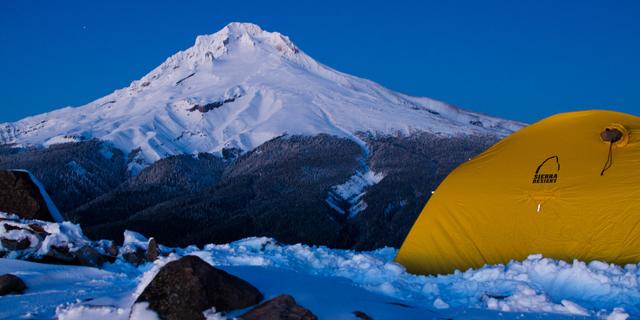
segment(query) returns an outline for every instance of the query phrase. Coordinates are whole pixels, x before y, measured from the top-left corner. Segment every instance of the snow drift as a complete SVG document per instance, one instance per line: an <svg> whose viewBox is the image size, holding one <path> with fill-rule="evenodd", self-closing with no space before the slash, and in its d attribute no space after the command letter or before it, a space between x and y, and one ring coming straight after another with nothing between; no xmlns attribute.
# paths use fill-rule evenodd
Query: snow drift
<svg viewBox="0 0 640 320"><path fill-rule="evenodd" d="M564 262L533 255L523 261L513 261L505 265L491 265L479 269L438 276L426 276L409 274L393 260L398 250L390 248L361 252L303 245L283 245L270 238L250 238L228 244L181 248L163 248L174 253L136 268L120 257L102 270L84 267L39 264L11 259L0 259L0 274L13 273L24 279L29 288L26 294L0 298L0 318L18 318L23 317L71 319L127 319L134 300L163 265L185 255L196 255L211 264L247 280L263 292L268 299L283 293L292 294L298 302L311 310L322 319L352 318L352 311L361 310L376 319L406 319L479 317L514 319L536 318L541 315L553 318L575 317L625 319L630 316L640 316L640 264L621 267L597 261L586 263L580 261ZM63 224L38 222L57 241L85 241L79 228L68 223ZM149 240L133 232L127 232L123 248L146 244ZM209 311L209 316L224 319L222 315ZM13 215L0 214L0 218L16 219ZM26 226L34 220L17 222L13 223ZM0 227L0 235L4 235L5 229ZM135 312L148 313L145 308Z"/></svg>

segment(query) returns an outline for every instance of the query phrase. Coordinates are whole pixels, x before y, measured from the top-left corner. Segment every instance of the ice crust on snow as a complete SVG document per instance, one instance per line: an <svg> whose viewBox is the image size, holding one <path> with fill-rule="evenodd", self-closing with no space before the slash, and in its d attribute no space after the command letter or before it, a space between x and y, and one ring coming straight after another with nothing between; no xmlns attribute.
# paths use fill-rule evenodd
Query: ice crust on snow
<svg viewBox="0 0 640 320"><path fill-rule="evenodd" d="M169 155L209 152L216 153L226 147L250 150L269 140L282 135L314 135L322 133L353 139L357 133L366 132L385 135L408 134L418 131L425 131L445 136L474 134L503 136L521 128L523 124L469 112L432 99L412 97L389 90L371 81L344 74L318 63L293 44L289 38L276 32L268 32L253 24L233 22L216 33L197 37L194 46L169 57L165 62L127 87L78 108L70 107L0 125L0 142L39 146L97 138L109 142L126 153L141 148L136 161L129 166L133 174L145 166ZM216 104L216 109L204 113L188 111L195 105Z"/></svg>

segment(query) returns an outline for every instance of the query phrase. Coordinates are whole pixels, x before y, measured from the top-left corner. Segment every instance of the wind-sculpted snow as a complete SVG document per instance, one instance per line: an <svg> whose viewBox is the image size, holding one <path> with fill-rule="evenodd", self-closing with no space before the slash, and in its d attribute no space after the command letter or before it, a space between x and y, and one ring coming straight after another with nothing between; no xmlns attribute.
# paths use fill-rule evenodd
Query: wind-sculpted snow
<svg viewBox="0 0 640 320"><path fill-rule="evenodd" d="M194 46L173 55L158 67L129 86L85 105L75 108L69 107L27 118L11 124L0 124L0 143L15 143L23 146L44 145L97 138L113 142L116 147L127 152L139 149L138 164L129 168L135 173L147 165L170 155L204 152L220 152L224 148L251 150L269 140L282 135L316 135L321 133L354 139L359 132L388 135L407 134L424 131L444 136L467 135L483 135L504 136L520 128L523 124L465 111L436 100L412 97L389 90L373 82L339 72L317 62L303 52L286 37L276 32L268 32L253 24L233 23L214 34L198 37Z"/></svg>
<svg viewBox="0 0 640 320"><path fill-rule="evenodd" d="M532 255L522 262L514 261L506 265L495 265L448 275L430 276L413 275L405 272L403 267L393 261L397 251L391 247L368 252L358 252L300 245L283 246L268 238L252 238L225 245L208 245L202 252L186 249L184 253L196 254L215 265L256 265L287 269L302 273L349 279L358 286L396 298L413 305L433 305L437 298L452 308L485 308L516 312L542 312L584 315L593 315L602 309L611 311L613 307L622 307L633 314L640 315L637 305L640 301L640 265L629 265L622 267L597 261L588 264L577 260L571 263L545 258L540 255Z"/></svg>
<svg viewBox="0 0 640 320"><path fill-rule="evenodd" d="M510 319L584 317L598 319L623 319L640 316L640 265L617 266L597 261L586 263L577 260L569 263L533 255L523 261L513 261L505 265L492 265L446 275L430 276L409 274L393 260L398 250L390 248L361 252L303 245L282 245L272 238L246 238L227 244L170 249L162 246L162 252L173 252L136 268L119 257L114 263L105 265L104 270L82 267L39 264L11 259L0 259L0 274L13 273L23 278L29 288L25 294L0 298L0 318L16 318L23 317L73 319L127 319L136 298L164 265L185 255L196 255L211 264L243 278L253 284L269 298L284 293L292 294L300 304L310 309L322 319L349 317L354 310L361 310L376 319L428 319L480 317ZM37 222L57 241L86 241L78 227L71 224ZM148 244L148 239L136 232L126 232L124 247ZM134 314L153 317L154 313L141 306L136 306ZM224 319L223 315L210 310L206 313L211 318ZM11 222L24 227L35 221ZM238 316L232 313L225 316Z"/></svg>

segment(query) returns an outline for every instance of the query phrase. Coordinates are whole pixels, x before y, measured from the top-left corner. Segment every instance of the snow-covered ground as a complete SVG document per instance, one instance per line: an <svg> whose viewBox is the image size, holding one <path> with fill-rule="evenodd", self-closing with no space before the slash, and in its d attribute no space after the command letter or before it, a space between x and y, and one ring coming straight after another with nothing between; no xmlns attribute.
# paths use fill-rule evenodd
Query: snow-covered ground
<svg viewBox="0 0 640 320"><path fill-rule="evenodd" d="M165 62L129 86L78 108L69 107L10 123L0 124L0 143L15 143L19 145L48 145L94 138L109 141L126 152L141 148L137 160L141 165L133 165L132 172L169 155L218 152L227 146L250 150L271 139L286 134L314 135L322 133L354 139L359 132L378 134L409 134L416 131L424 131L442 135L482 134L504 136L520 128L524 124L466 111L436 100L413 97L392 91L370 81L345 74L319 63L303 52L283 34L265 31L256 25L247 23L232 23L216 33L197 37L194 46L169 57Z"/></svg>
<svg viewBox="0 0 640 320"><path fill-rule="evenodd" d="M24 294L0 297L0 319L36 318L49 319L56 316L60 319L128 319L133 302L163 265L184 255L196 255L211 264L249 281L270 298L283 294L291 294L301 304L323 319L355 319L353 311L361 311L376 319L441 319L445 318L468 319L536 319L543 318L570 319L574 318L617 319L640 316L640 265L615 266L601 262L584 263L579 261L568 263L533 255L524 261L437 276L411 275L393 260L398 250L387 248L366 252L359 252L302 245L285 245L269 238L248 238L234 243L176 249L167 257L136 267L119 259L101 269L84 267L41 264L14 259L0 259L0 274L13 273L24 279L29 288ZM66 222L61 224L39 222L50 235L49 243L87 242L78 227ZM126 232L124 248L147 245L147 238L133 232ZM150 312L138 304L133 313L143 316ZM221 319L222 315L209 311L210 319ZM225 316L232 317L242 313L236 312ZM24 226L35 221L24 221ZM3 213L3 218L13 218Z"/></svg>

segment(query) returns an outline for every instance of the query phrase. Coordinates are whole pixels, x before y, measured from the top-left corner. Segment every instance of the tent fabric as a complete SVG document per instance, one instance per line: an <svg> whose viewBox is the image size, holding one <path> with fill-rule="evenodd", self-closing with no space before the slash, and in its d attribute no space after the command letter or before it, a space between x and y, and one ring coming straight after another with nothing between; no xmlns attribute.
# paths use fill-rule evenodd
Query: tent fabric
<svg viewBox="0 0 640 320"><path fill-rule="evenodd" d="M441 274L515 260L522 260L532 254L542 254L547 257L569 261L576 259L585 261L602 260L617 264L640 263L640 117L611 111L592 110L559 114L524 128L499 142L480 155L456 168L439 186L419 216L400 249L395 261L403 264L411 273L426 274ZM624 136L611 146L611 167L601 174L609 156L610 142L602 140L600 135L606 128L619 129Z"/></svg>

